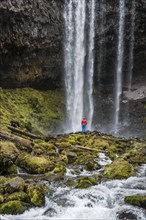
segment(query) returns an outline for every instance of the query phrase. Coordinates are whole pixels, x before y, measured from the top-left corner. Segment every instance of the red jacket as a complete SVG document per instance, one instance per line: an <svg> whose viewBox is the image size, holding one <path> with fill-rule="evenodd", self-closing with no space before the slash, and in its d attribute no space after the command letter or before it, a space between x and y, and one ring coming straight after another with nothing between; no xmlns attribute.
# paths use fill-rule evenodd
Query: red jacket
<svg viewBox="0 0 146 220"><path fill-rule="evenodd" d="M87 120L86 119L82 119L81 125L82 124L83 125L87 125Z"/></svg>

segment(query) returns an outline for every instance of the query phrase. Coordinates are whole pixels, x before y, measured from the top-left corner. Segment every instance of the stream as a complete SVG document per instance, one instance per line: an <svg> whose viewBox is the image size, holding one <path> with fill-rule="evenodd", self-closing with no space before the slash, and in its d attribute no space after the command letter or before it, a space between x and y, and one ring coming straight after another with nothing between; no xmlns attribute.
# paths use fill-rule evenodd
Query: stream
<svg viewBox="0 0 146 220"><path fill-rule="evenodd" d="M137 172L135 177L131 177L125 180L114 180L101 182L101 184L85 189L78 189L74 188L64 187L62 185L54 184L49 185L50 190L51 189L46 197L46 203L45 207L39 208L33 208L27 211L20 215L6 215L0 216L0 220L28 220L32 219L37 220L46 220L51 219L55 220L59 219L65 220L69 219L74 220L86 219L101 220L118 220L122 219L127 220L146 220L146 209L140 208L135 206L129 205L124 202L124 197L137 194L142 195L146 194L146 163L137 168ZM111 163L110 159L105 156L104 154L100 154L99 161L100 165L102 166L101 169L107 164ZM71 178L73 175L70 168L68 169L66 175ZM91 174L84 171L81 175L89 175Z"/></svg>

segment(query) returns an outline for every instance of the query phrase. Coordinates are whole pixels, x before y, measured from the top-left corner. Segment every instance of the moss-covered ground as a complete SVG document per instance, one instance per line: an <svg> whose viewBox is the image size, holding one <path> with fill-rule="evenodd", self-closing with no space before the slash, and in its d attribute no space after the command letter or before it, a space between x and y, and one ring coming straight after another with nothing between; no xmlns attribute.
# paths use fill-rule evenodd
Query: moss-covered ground
<svg viewBox="0 0 146 220"><path fill-rule="evenodd" d="M33 132L44 134L52 133L58 129L60 125L60 121L63 120L64 97L60 91L39 91L31 88L11 89L4 89L0 88L0 118L1 128L5 130L5 126L3 124L13 125L21 128L28 131Z"/></svg>

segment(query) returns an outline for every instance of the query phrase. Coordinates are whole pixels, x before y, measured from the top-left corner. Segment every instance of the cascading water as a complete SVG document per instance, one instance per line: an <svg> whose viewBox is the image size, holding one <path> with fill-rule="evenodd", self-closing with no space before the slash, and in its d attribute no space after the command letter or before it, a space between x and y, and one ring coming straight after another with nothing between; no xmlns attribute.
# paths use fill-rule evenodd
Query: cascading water
<svg viewBox="0 0 146 220"><path fill-rule="evenodd" d="M79 1L73 0L67 0L65 3L64 19L65 21L65 55L64 53L65 59L65 85L66 89L67 107L67 114L68 118L67 125L66 125L69 131L76 131L80 130L80 123L81 119L83 116L83 98L84 76L84 69L85 47L85 35L84 31L85 27L85 16L86 18L85 11L85 0L77 0Z"/></svg>
<svg viewBox="0 0 146 220"><path fill-rule="evenodd" d="M89 6L90 7L89 14L90 14L89 19L89 28L88 47L85 42L86 38L85 28L86 10L87 2L84 0L66 0L65 5L64 15L65 25L65 44L64 48L65 48L64 52L65 66L65 80L66 96L67 116L66 131L78 131L81 129L80 124L82 118L85 113L88 121L88 129L91 130L92 119L93 115L93 100L92 96L93 84L93 79L94 67L93 69L94 61L94 52L93 54L94 46L94 37L95 33L94 29L95 15L95 0L90 1ZM86 86L85 83L85 57L86 53L88 57L86 61L87 65L87 70ZM85 102L88 107L85 112ZM84 90L87 90L86 95L84 95Z"/></svg>
<svg viewBox="0 0 146 220"><path fill-rule="evenodd" d="M124 202L124 197L127 195L131 196L134 195L146 195L146 184L145 186L146 178L146 165L142 165L138 171L137 176L128 178L127 180L114 180L103 182L97 186L93 186L87 189L72 189L67 187L55 186L49 184L50 192L49 196L46 199L46 205L41 208L34 208L27 211L20 215L0 215L0 220L26 220L32 219L36 220L41 219L41 220L54 219L60 219L65 220L69 219L76 220L82 219L105 220L112 220L129 219L146 220L146 214L145 209L140 208L135 206L129 205ZM103 154L101 160L101 165L104 164L103 166L111 162L105 159L103 164Z"/></svg>
<svg viewBox="0 0 146 220"><path fill-rule="evenodd" d="M133 66L134 50L134 43L135 37L134 33L135 27L135 13L136 7L135 0L133 0L132 3L131 18L131 23L130 38L130 46L129 57L129 61L128 76L128 90L131 90L132 76Z"/></svg>
<svg viewBox="0 0 146 220"><path fill-rule="evenodd" d="M119 122L120 104L120 100L122 92L122 76L123 64L124 46L124 35L125 17L125 0L120 0L119 3L120 8L119 11L119 26L118 43L117 60L116 78L116 82L115 99L115 103L114 120L114 133L117 134L119 129Z"/></svg>
<svg viewBox="0 0 146 220"><path fill-rule="evenodd" d="M105 33L104 35L105 31L106 19L105 13L106 15L106 1L104 0L100 0L99 5L100 3L99 8L99 27L100 37L98 59L98 76L97 81L98 79L98 85L100 85L101 77L102 71L103 73L104 62L106 54L105 39Z"/></svg>
<svg viewBox="0 0 146 220"><path fill-rule="evenodd" d="M90 3L89 8L90 6L89 13L89 36L88 49L88 53L87 70L87 94L89 102L87 110L88 114L87 116L88 120L88 129L91 130L93 114L94 113L93 96L92 97L93 89L93 84L94 66L94 47L95 27L95 0L91 0Z"/></svg>

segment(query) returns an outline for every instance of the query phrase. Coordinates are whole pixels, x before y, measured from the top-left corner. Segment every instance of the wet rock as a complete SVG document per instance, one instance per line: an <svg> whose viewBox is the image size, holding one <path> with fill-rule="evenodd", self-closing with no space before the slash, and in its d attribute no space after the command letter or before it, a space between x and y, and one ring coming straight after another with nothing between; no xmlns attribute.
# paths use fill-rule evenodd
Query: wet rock
<svg viewBox="0 0 146 220"><path fill-rule="evenodd" d="M31 204L39 207L43 206L45 203L45 191L42 185L34 185L36 186L32 185L29 185L27 188L27 192L31 202Z"/></svg>
<svg viewBox="0 0 146 220"><path fill-rule="evenodd" d="M17 163L18 165L29 173L34 174L42 174L46 173L54 168L54 166L50 161L43 157L39 157L30 155L26 153L21 153L18 158L17 161Z"/></svg>
<svg viewBox="0 0 146 220"><path fill-rule="evenodd" d="M24 203L20 201L16 200L17 201L11 201L1 204L0 205L0 213L3 214L12 214L10 215L15 214L21 214L26 210L28 209L29 205L29 204Z"/></svg>
<svg viewBox="0 0 146 220"><path fill-rule="evenodd" d="M9 180L4 184L5 188L5 192L10 193L21 191L23 191L25 186L25 181L20 177L17 177L13 178Z"/></svg>
<svg viewBox="0 0 146 220"><path fill-rule="evenodd" d="M14 164L15 161L19 154L19 150L17 148L14 143L10 142L5 142L1 141L0 144L0 173L3 174L1 173L10 174L14 174L18 171L15 170L17 170L15 165Z"/></svg>
<svg viewBox="0 0 146 220"><path fill-rule="evenodd" d="M132 165L130 164L125 160L121 158L116 159L112 164L106 166L104 171L103 176L109 179L120 179L127 178L133 175L134 175L134 169Z"/></svg>
<svg viewBox="0 0 146 220"><path fill-rule="evenodd" d="M129 211L124 211L122 212L117 214L117 219L122 220L137 220L137 215L136 215L133 213Z"/></svg>
<svg viewBox="0 0 146 220"><path fill-rule="evenodd" d="M136 195L132 196L126 196L124 199L125 202L132 205L144 208L146 209L146 195Z"/></svg>

